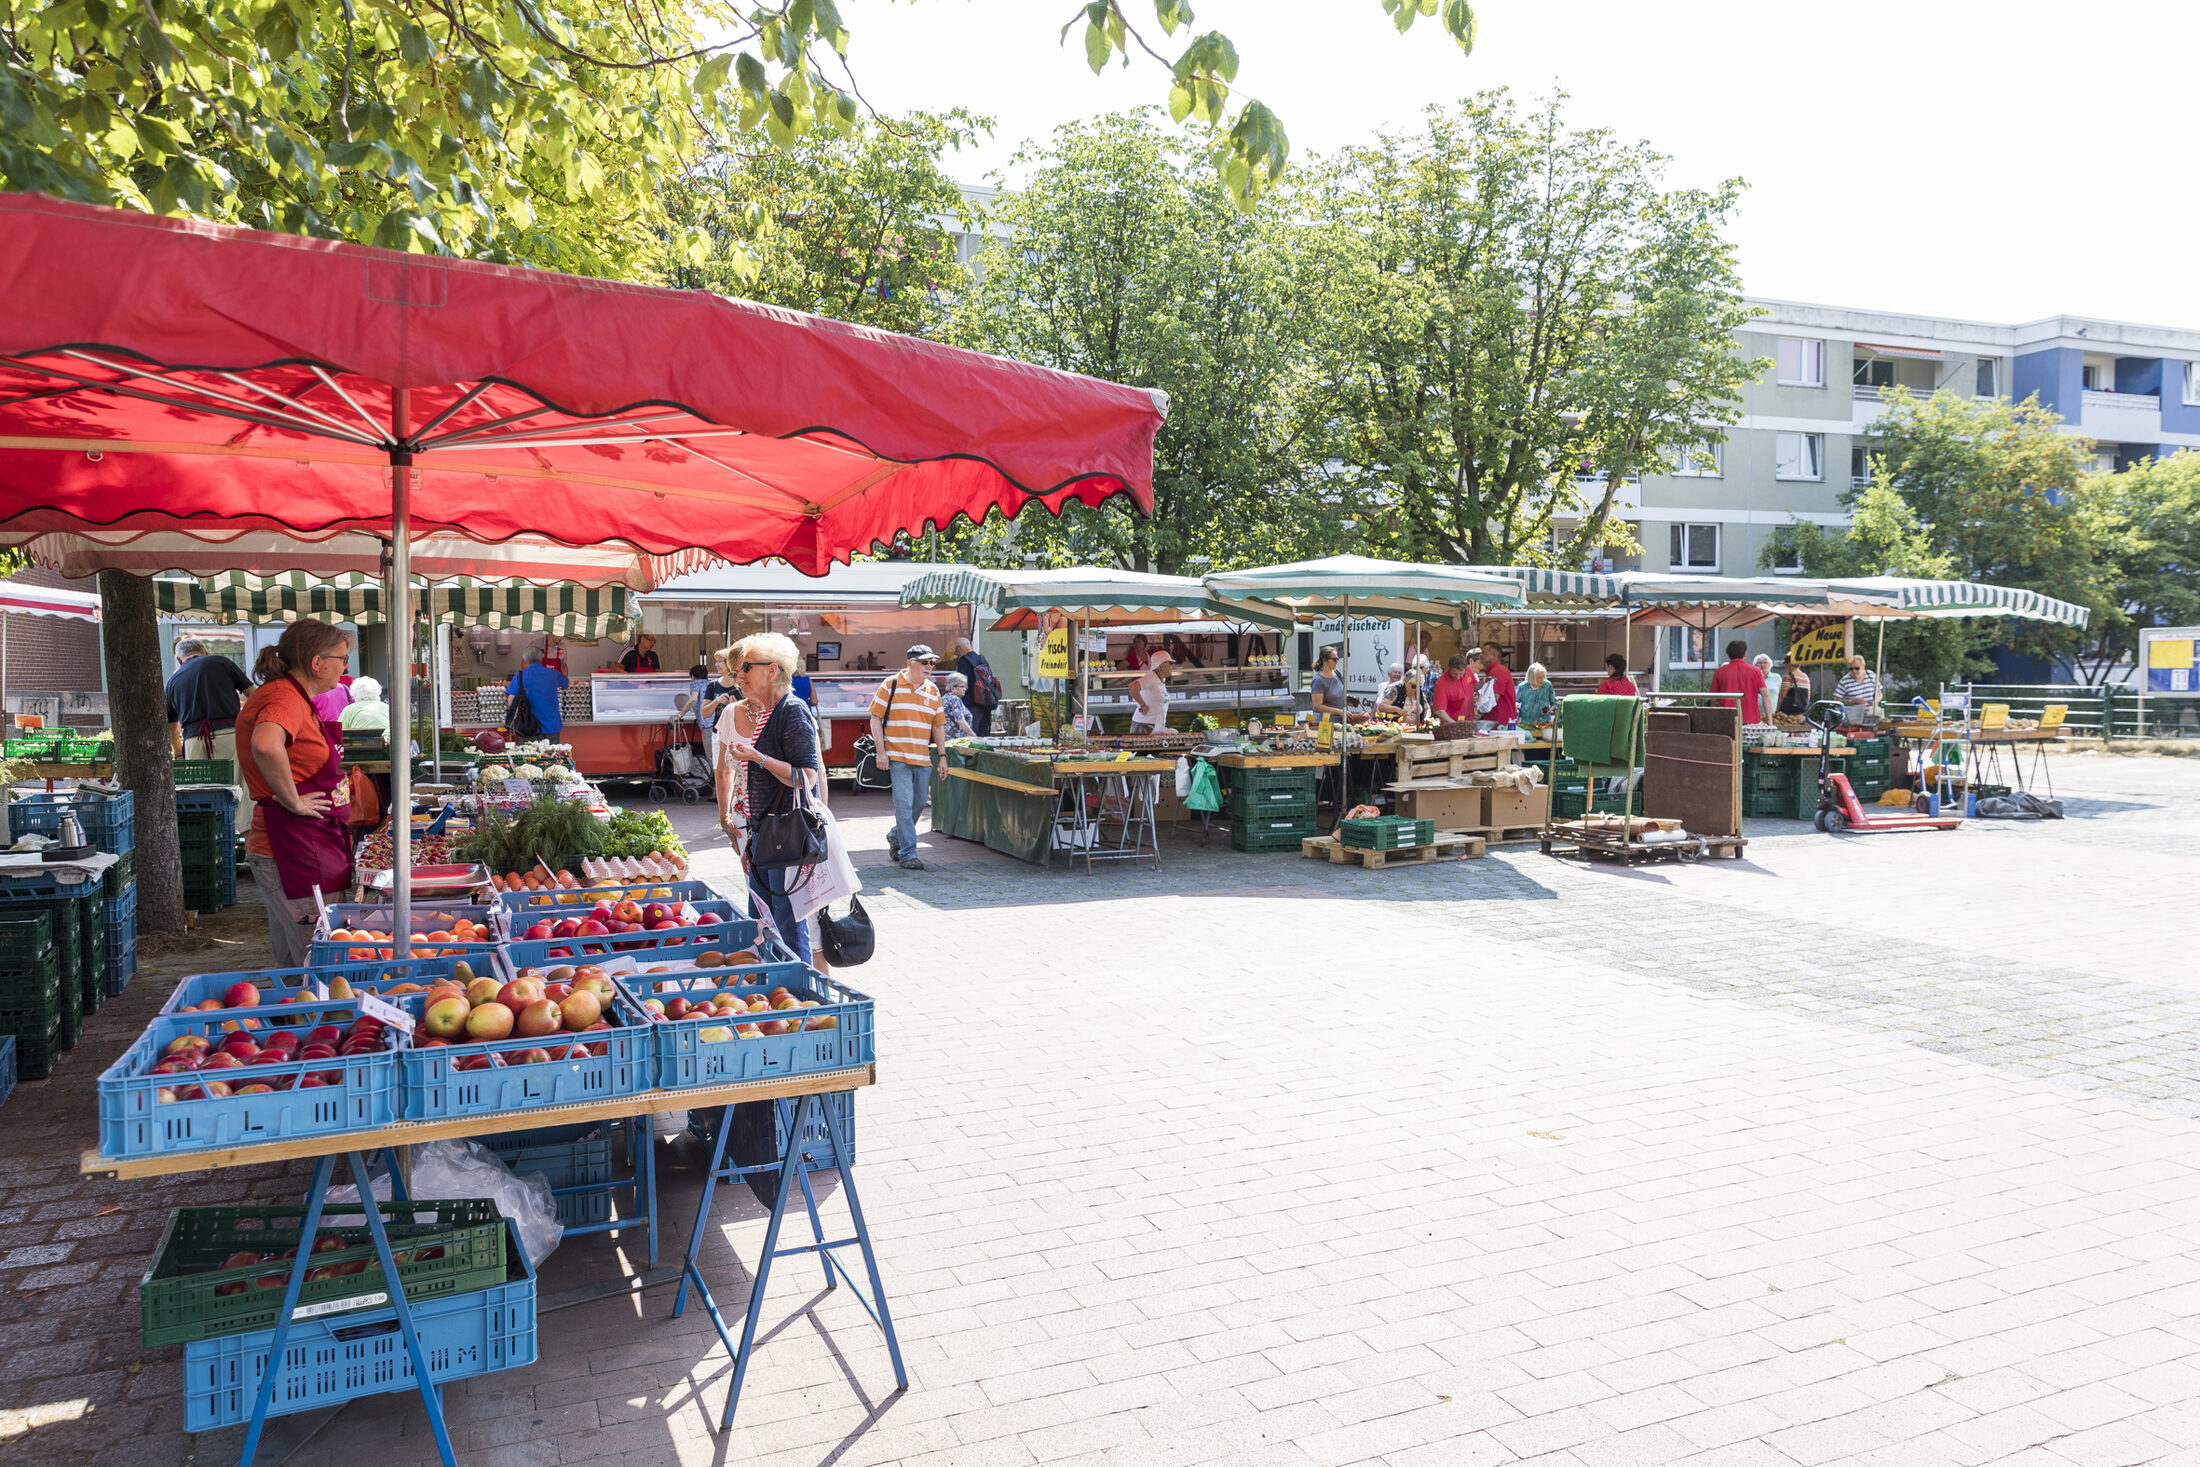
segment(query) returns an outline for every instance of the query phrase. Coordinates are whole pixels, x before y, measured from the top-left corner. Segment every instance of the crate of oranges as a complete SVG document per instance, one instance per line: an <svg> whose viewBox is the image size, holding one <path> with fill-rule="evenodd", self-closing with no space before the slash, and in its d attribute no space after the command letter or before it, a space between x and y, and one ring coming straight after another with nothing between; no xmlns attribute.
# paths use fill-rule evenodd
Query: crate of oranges
<svg viewBox="0 0 2200 1467"><path fill-rule="evenodd" d="M486 958L503 938L501 908L467 904L415 904L410 913L411 944L404 957ZM320 913L307 959L310 966L339 962L370 962L396 958L394 908L387 905L327 904Z"/></svg>

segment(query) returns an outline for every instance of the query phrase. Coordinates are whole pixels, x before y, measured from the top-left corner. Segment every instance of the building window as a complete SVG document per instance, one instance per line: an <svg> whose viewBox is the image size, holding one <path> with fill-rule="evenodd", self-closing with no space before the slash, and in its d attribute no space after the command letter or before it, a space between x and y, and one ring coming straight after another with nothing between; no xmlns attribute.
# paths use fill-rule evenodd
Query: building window
<svg viewBox="0 0 2200 1467"><path fill-rule="evenodd" d="M1803 568L1799 548L1787 533L1777 533L1773 541L1771 567L1778 574L1800 574Z"/></svg>
<svg viewBox="0 0 2200 1467"><path fill-rule="evenodd" d="M1696 447L1678 450L1673 457L1672 475L1682 477L1723 477L1723 444L1716 443L1705 447Z"/></svg>
<svg viewBox="0 0 2200 1467"><path fill-rule="evenodd" d="M1714 646L1712 632L1701 628L1669 627L1666 631L1667 668L1675 670L1699 669L1716 665L1713 660Z"/></svg>
<svg viewBox="0 0 2200 1467"><path fill-rule="evenodd" d="M2095 363L2086 363L2081 366L2081 388L2086 391L2111 391L2107 376L2107 370L2103 365Z"/></svg>
<svg viewBox="0 0 2200 1467"><path fill-rule="evenodd" d="M1670 567L1674 569L1716 571L1719 566L1719 527L1715 524L1672 524L1670 528Z"/></svg>
<svg viewBox="0 0 2200 1467"><path fill-rule="evenodd" d="M2189 361L2183 364L2183 400L2186 405L2200 406L2200 361Z"/></svg>
<svg viewBox="0 0 2200 1467"><path fill-rule="evenodd" d="M1999 396L1998 385L1998 358L1979 358L1976 364L1975 395L1982 398L1994 398Z"/></svg>
<svg viewBox="0 0 2200 1467"><path fill-rule="evenodd" d="M1850 478L1853 485L1862 485L1871 482L1874 475L1872 446L1865 444L1858 443L1852 444Z"/></svg>
<svg viewBox="0 0 2200 1467"><path fill-rule="evenodd" d="M1883 388L1896 385L1895 363L1891 359L1874 357L1855 360L1853 372L1854 385L1876 388Z"/></svg>
<svg viewBox="0 0 2200 1467"><path fill-rule="evenodd" d="M1776 343L1777 378L1778 384L1823 387L1823 342L1811 339L1779 338Z"/></svg>
<svg viewBox="0 0 2200 1467"><path fill-rule="evenodd" d="M1822 481L1824 476L1823 453L1825 436L1821 434L1784 432L1775 434L1775 478L1782 480Z"/></svg>

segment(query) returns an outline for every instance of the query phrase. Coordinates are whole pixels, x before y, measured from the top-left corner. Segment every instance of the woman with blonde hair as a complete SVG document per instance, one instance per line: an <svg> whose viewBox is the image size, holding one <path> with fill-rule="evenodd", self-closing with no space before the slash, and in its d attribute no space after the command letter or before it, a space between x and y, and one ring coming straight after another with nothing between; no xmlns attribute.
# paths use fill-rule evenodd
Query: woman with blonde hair
<svg viewBox="0 0 2200 1467"><path fill-rule="evenodd" d="M794 917L789 885L803 873L787 868L760 868L752 858L755 827L768 817L793 811L797 781L805 781L812 798L823 801L824 771L814 716L806 703L792 692L793 677L803 664L793 641L778 633L759 633L742 639L726 650L726 666L743 693L742 702L721 712L718 733L721 823L741 853L751 887L782 936L805 963L813 954L807 924ZM732 802L737 785L746 800L738 810Z"/></svg>

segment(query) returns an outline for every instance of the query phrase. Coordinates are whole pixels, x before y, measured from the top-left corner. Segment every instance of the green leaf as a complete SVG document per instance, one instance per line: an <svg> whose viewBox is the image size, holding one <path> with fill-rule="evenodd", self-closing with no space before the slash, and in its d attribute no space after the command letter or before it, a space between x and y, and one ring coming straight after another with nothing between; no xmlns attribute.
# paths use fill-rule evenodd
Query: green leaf
<svg viewBox="0 0 2200 1467"><path fill-rule="evenodd" d="M433 59L435 51L433 40L424 28L409 22L401 27L399 34L399 49L402 59L412 66L424 65Z"/></svg>
<svg viewBox="0 0 2200 1467"><path fill-rule="evenodd" d="M736 57L734 68L737 81L742 90L752 98L763 99L769 91L769 76L762 63L755 56L743 51Z"/></svg>
<svg viewBox="0 0 2200 1467"><path fill-rule="evenodd" d="M1165 35L1174 35L1177 30L1192 23L1194 16L1187 0L1155 0L1156 19L1161 26Z"/></svg>
<svg viewBox="0 0 2200 1467"><path fill-rule="evenodd" d="M724 82L733 62L733 53L721 51L705 59L696 74L694 85L697 92L704 96L714 96Z"/></svg>
<svg viewBox="0 0 2200 1467"><path fill-rule="evenodd" d="M1101 73L1114 52L1105 24L1088 23L1084 39L1085 53L1088 64L1095 74Z"/></svg>
<svg viewBox="0 0 2200 1467"><path fill-rule="evenodd" d="M1444 27L1464 52L1471 53L1477 38L1477 20L1469 0L1444 0L1441 13Z"/></svg>
<svg viewBox="0 0 2200 1467"><path fill-rule="evenodd" d="M1172 121L1182 123L1191 112L1193 105L1193 100L1190 90L1181 82L1175 82L1171 87L1168 96L1168 108Z"/></svg>

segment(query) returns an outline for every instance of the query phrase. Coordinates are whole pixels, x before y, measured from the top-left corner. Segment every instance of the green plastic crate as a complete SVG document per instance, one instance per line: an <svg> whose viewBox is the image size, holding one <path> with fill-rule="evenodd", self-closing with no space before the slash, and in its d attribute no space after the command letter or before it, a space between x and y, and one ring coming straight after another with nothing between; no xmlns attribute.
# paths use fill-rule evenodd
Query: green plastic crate
<svg viewBox="0 0 2200 1467"><path fill-rule="evenodd" d="M102 878L102 895L111 898L118 895L134 883L136 867L134 850L119 856L115 864L107 869Z"/></svg>
<svg viewBox="0 0 2200 1467"><path fill-rule="evenodd" d="M5 1018L0 1018L0 1032L12 1036L16 1045L16 1078L20 1081L42 1080L50 1075L62 1051L58 1018L45 1026L12 1027Z"/></svg>
<svg viewBox="0 0 2200 1467"><path fill-rule="evenodd" d="M177 785L209 784L234 785L236 781L234 760L212 759L200 760L178 759L173 761L174 781Z"/></svg>
<svg viewBox="0 0 2200 1467"><path fill-rule="evenodd" d="M233 1207L183 1208L174 1211L141 1283L141 1340L148 1347L191 1342L221 1335L271 1328L277 1320L291 1260L271 1256L297 1244L305 1207ZM398 1269L408 1303L464 1293L501 1283L507 1267L505 1225L492 1200L462 1199L379 1203L392 1250L400 1258L426 1248L441 1248L440 1258L400 1263ZM318 1267L346 1268L364 1263L357 1272L305 1282L299 1295L300 1308L356 1299L351 1308L368 1309L387 1305L387 1289L359 1203L324 1205L318 1237L341 1237L346 1246L323 1253ZM265 1262L229 1270L219 1265L238 1251L260 1252ZM218 1292L240 1282L239 1292Z"/></svg>
<svg viewBox="0 0 2200 1467"><path fill-rule="evenodd" d="M12 966L20 962L45 966L51 963L54 943L51 913L44 911L0 914L0 966Z"/></svg>
<svg viewBox="0 0 2200 1467"><path fill-rule="evenodd" d="M1433 821L1386 816L1344 820L1339 823L1338 832L1341 843L1350 847L1383 851L1410 849L1433 843L1435 836Z"/></svg>

